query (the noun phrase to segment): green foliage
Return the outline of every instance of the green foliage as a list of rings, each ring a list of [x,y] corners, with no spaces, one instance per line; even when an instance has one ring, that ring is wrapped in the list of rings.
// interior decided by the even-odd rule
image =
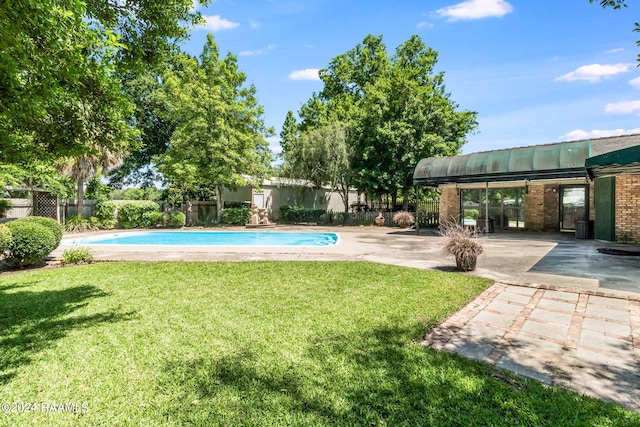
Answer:
[[[101,201],[96,204],[94,211],[94,216],[98,219],[100,224],[100,228],[107,229],[113,229],[117,221],[116,214],[117,206],[115,202],[109,201]]]
[[[476,209],[464,209],[463,217],[466,219],[477,219],[479,215],[479,211]]]
[[[177,228],[184,227],[186,223],[186,215],[182,212],[173,212],[170,216],[169,226],[175,228]]]
[[[348,213],[333,213],[331,217],[331,222],[336,225],[344,225],[349,216]]]
[[[165,227],[169,222],[169,214],[167,213],[156,211],[147,211],[149,212],[144,212],[143,217],[142,225],[140,226],[147,227]]]
[[[91,200],[104,201],[108,200],[111,190],[110,186],[102,182],[100,174],[96,175],[88,181],[85,192],[85,198]]]
[[[348,210],[348,192],[354,181],[354,176],[351,169],[351,163],[353,156],[352,146],[349,142],[349,129],[345,124],[337,122],[310,130],[302,135],[296,142],[295,150],[291,150],[288,156],[292,168],[298,178],[308,179],[317,186],[329,185],[332,189],[340,194],[346,210]]]
[[[12,234],[10,228],[4,224],[0,224],[0,257],[10,248],[12,240]]]
[[[12,200],[4,199],[0,199],[0,217],[4,218],[9,210],[12,209],[13,205],[11,201]]]
[[[322,222],[322,215],[326,214],[326,210],[310,209],[295,205],[284,205],[279,208],[280,214],[280,219],[285,222],[292,223],[314,223]]]
[[[54,249],[59,245],[63,235],[64,228],[55,220],[51,218],[35,216],[30,216],[28,217],[20,218],[18,221],[24,222],[37,223],[46,227],[51,230],[54,235],[56,239],[56,243]]]
[[[94,257],[93,253],[89,248],[85,247],[77,247],[79,248],[65,249],[62,256],[61,263],[65,266],[71,264],[77,265],[80,264],[89,264],[93,261]]]
[[[116,189],[111,191],[109,197],[112,200],[146,200],[155,201],[160,200],[163,196],[163,190],[154,187],[150,187],[138,188],[132,187],[125,189]]]
[[[273,134],[273,130],[265,126],[263,117],[264,111],[257,101],[255,86],[245,87],[246,75],[238,69],[237,58],[230,53],[223,59],[219,57],[218,46],[214,41],[213,36],[209,34],[202,53],[198,59],[185,55],[178,56],[173,67],[163,76],[166,100],[169,106],[169,116],[176,122],[176,128],[171,137],[169,149],[156,158],[156,166],[168,183],[175,187],[183,194],[204,185],[214,189],[219,208],[217,221],[221,221],[224,208],[223,188],[236,188],[247,184],[247,174],[258,180],[266,176],[271,160],[271,153],[265,138]]]
[[[46,226],[34,221],[24,221],[19,219],[5,224],[10,229],[12,237],[6,258],[9,263],[15,266],[21,267],[41,263],[57,246],[57,239],[52,230]]]
[[[121,204],[118,209],[118,220],[121,227],[126,229],[133,228],[142,228],[151,226],[149,215],[145,217],[145,213],[152,212],[157,212],[161,209],[157,203],[150,201],[145,202],[129,202]]]
[[[65,231],[77,233],[94,230],[94,227],[90,223],[89,219],[83,217],[77,216],[71,216],[66,219],[64,226]]]
[[[250,221],[252,212],[250,208],[225,208],[222,213],[222,223],[232,225],[245,225]]]

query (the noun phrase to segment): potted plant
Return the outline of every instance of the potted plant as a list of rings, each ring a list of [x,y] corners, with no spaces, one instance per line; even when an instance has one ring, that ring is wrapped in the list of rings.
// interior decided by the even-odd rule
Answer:
[[[446,241],[442,251],[445,256],[453,256],[456,260],[456,266],[458,270],[463,272],[472,271],[476,268],[477,257],[483,252],[483,245],[478,241],[479,237],[475,230],[466,227],[461,223],[454,221],[447,221],[440,225],[440,234],[446,238]]]
[[[408,228],[412,226],[415,222],[415,219],[413,215],[409,212],[403,211],[398,211],[393,217],[393,221],[401,228]]]
[[[378,226],[382,226],[384,224],[385,220],[384,215],[383,217],[382,212],[379,212],[377,216],[376,216],[374,221]]]

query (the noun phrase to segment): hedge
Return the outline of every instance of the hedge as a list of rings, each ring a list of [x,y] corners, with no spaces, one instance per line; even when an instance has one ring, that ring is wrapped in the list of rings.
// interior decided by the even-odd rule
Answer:
[[[326,210],[310,209],[295,205],[284,205],[280,207],[280,219],[285,222],[294,223],[305,223],[316,222],[314,223],[322,222],[322,215],[326,214]]]
[[[240,208],[225,208],[222,212],[222,223],[232,225],[245,225],[250,221],[252,213],[251,209],[246,207]]]
[[[143,228],[152,226],[149,214],[145,218],[145,213],[152,212],[159,212],[160,208],[157,203],[150,201],[145,201],[141,202],[127,202],[120,205],[118,209],[118,219],[121,227],[126,229],[129,228]]]
[[[12,234],[10,229],[4,224],[0,224],[0,256],[6,252],[10,247],[12,240]]]
[[[52,250],[58,247],[61,241],[63,235],[64,227],[55,220],[51,218],[38,216],[31,216],[18,219],[17,221],[37,223],[46,227],[51,230],[56,238],[56,242],[55,246]]]
[[[6,258],[8,262],[16,266],[23,266],[40,263],[57,247],[57,238],[51,229],[41,224],[34,221],[25,221],[20,219],[5,224],[10,229],[12,236],[12,240]]]

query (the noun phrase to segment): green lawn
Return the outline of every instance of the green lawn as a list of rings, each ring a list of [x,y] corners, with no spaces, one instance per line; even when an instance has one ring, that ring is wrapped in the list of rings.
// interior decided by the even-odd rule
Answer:
[[[181,263],[106,263],[11,275],[0,278],[0,402],[75,403],[79,413],[42,412],[0,413],[0,425],[81,425],[120,426],[225,425],[233,426],[338,425],[387,426],[410,425],[527,425],[640,425],[640,416],[609,404],[512,376],[482,363],[420,347],[418,341],[431,328],[487,287],[488,281],[475,277],[360,262],[283,262]]]

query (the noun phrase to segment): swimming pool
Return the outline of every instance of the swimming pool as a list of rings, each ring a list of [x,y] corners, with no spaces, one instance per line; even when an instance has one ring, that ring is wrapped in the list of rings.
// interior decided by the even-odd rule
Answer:
[[[73,245],[159,245],[182,246],[330,246],[339,243],[339,236],[335,233],[313,232],[293,232],[227,231],[145,231],[141,232],[119,232],[93,236],[70,238],[63,239],[62,244]]]

